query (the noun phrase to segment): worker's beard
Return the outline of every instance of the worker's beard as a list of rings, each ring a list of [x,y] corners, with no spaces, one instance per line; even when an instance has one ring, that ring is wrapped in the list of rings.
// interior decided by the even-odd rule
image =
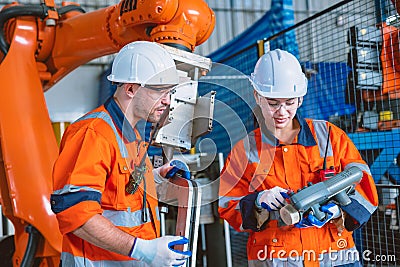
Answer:
[[[160,117],[155,115],[156,114],[150,114],[148,117],[147,121],[153,123],[155,123],[159,121]]]
[[[149,113],[147,121],[151,122],[152,123],[156,123],[160,121],[160,119],[166,110],[167,110],[168,106],[164,105],[159,105],[161,106],[155,107],[155,108],[150,111],[152,112]]]

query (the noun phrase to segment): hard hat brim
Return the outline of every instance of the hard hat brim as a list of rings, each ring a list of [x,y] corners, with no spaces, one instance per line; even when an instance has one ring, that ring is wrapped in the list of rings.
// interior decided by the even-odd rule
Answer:
[[[147,88],[151,90],[158,91],[162,91],[166,90],[171,89],[177,86],[179,84],[175,84],[159,85],[154,85],[147,84],[143,85],[140,86]]]
[[[275,92],[266,92],[259,90],[255,89],[257,88],[255,86],[254,89],[260,96],[268,98],[294,98],[301,97],[305,95],[306,95],[307,90],[301,91],[303,92],[293,93],[294,92],[289,93]]]

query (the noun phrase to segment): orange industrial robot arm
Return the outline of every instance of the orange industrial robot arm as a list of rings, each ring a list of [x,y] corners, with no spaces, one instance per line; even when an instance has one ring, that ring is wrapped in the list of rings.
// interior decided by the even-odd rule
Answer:
[[[0,75],[2,94],[0,101],[0,160],[0,201],[4,215],[11,220],[15,229],[14,241],[7,239],[0,242],[0,263],[16,266],[40,266],[58,266],[59,256],[61,249],[61,239],[56,219],[50,208],[49,197],[51,193],[51,178],[52,166],[59,152],[47,109],[43,92],[49,89],[71,71],[93,59],[116,52],[126,44],[136,40],[147,40],[171,45],[190,51],[208,39],[213,30],[215,22],[214,13],[203,0],[190,1],[180,0],[122,0],[119,4],[87,13],[77,4],[64,1],[61,7],[57,7],[53,0],[44,0],[39,5],[23,5],[15,3],[4,7],[0,13]],[[6,257],[13,254],[12,260]]]

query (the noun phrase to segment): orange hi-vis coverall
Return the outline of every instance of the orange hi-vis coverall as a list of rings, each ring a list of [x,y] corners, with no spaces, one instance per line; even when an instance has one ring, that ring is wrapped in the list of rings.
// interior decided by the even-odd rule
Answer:
[[[71,233],[96,214],[101,214],[112,222],[117,227],[133,236],[145,239],[153,239],[159,236],[160,230],[157,199],[151,162],[146,154],[147,143],[141,140],[137,130],[132,128],[114,99],[110,98],[104,105],[90,112],[69,126],[63,136],[60,148],[60,154],[54,166],[53,175],[54,190],[51,196],[51,206],[56,215],[63,238],[61,260],[64,266],[107,266],[115,264],[119,266],[135,266],[140,263],[132,258],[105,250],[83,240]],[[135,193],[131,194],[125,193],[125,187],[128,182],[132,171],[139,163],[144,155],[146,159],[146,169],[144,177],[146,181],[146,202],[144,207],[143,198],[143,181]]]
[[[249,232],[247,247],[249,264],[264,261],[265,266],[337,266],[356,261],[358,257],[351,231],[357,229],[368,221],[378,204],[376,188],[368,166],[362,159],[357,149],[345,133],[339,128],[326,121],[303,119],[297,114],[295,118],[299,122],[301,129],[292,143],[288,145],[282,143],[269,133],[265,134],[258,128],[249,134],[235,145],[228,157],[221,175],[219,197],[219,214],[237,231],[245,231]],[[339,173],[354,165],[364,171],[362,181],[356,186],[355,194],[350,196],[352,201],[349,205],[340,207],[346,214],[345,226],[346,230],[339,236],[338,231],[334,224],[330,223],[325,224],[322,228],[312,227],[299,229],[293,226],[282,226],[278,223],[279,211],[270,211],[269,218],[261,224],[257,217],[257,213],[262,212],[255,207],[255,201],[259,192],[277,186],[295,191],[306,186],[308,182],[316,183],[321,181],[317,172],[322,169],[329,127],[331,126],[330,138],[327,154],[327,167],[333,166],[335,172]]]

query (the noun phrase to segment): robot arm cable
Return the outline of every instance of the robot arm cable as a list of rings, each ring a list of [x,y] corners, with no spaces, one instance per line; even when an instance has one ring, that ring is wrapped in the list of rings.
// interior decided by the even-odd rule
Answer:
[[[38,17],[42,19],[46,18],[48,15],[48,10],[53,9],[43,4],[38,5],[25,5],[11,6],[7,8],[0,11],[0,51],[5,55],[7,54],[10,46],[7,42],[4,33],[4,26],[8,20],[16,17],[25,16],[33,16]],[[61,15],[65,14],[71,11],[78,11],[84,13],[86,12],[79,6],[71,5],[62,7],[58,10],[58,14]]]

